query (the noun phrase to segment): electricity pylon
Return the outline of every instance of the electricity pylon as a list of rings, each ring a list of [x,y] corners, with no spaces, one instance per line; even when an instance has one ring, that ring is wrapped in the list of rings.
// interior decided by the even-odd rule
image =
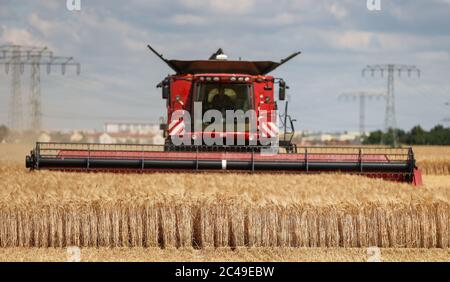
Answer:
[[[23,57],[26,56],[28,57],[37,53],[38,47],[23,46],[15,45],[5,45],[0,47],[0,65],[5,65],[5,71],[8,75],[11,65],[11,91],[8,112],[8,126],[13,129],[22,129],[24,125],[23,122],[23,109],[21,89],[21,75],[24,71],[24,67],[21,63]]]
[[[378,99],[381,98],[385,98],[386,95],[381,93],[374,93],[368,92],[361,91],[357,92],[350,92],[341,94],[339,97],[340,100],[354,100],[352,101],[358,100],[359,104],[359,122],[360,142],[364,141],[363,140],[365,135],[365,116],[366,104],[366,100],[370,100],[374,98]]]
[[[371,72],[372,76],[374,76],[375,72],[379,72],[383,78],[385,72],[387,72],[387,92],[386,99],[385,122],[385,130],[387,134],[391,128],[393,136],[393,145],[397,146],[398,142],[397,137],[397,127],[396,118],[395,101],[394,82],[395,72],[399,72],[398,73],[399,78],[403,72],[407,72],[410,78],[412,72],[417,73],[419,78],[421,73],[417,67],[412,65],[407,65],[388,64],[384,65],[367,65],[362,71],[363,77],[367,71]]]
[[[45,64],[47,68],[47,74],[50,74],[52,66],[61,66],[61,74],[65,74],[67,66],[75,66],[77,74],[80,74],[80,64],[74,61],[72,57],[68,57],[54,56],[52,51],[45,47],[35,47],[15,45],[0,46],[0,65],[5,65],[5,70],[8,74],[11,66],[12,70],[12,91],[10,107],[10,127],[14,129],[22,129],[21,123],[23,118],[22,113],[22,103],[20,83],[20,74],[23,74],[25,66],[30,66],[31,70],[30,89],[30,122],[29,127],[34,130],[39,131],[42,127],[41,89],[40,67]]]

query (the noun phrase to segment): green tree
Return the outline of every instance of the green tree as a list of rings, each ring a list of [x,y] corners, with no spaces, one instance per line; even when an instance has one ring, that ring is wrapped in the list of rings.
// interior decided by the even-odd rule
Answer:
[[[450,128],[445,128],[441,125],[438,125],[431,129],[428,135],[428,144],[435,145],[449,145],[450,143]]]
[[[417,125],[410,130],[406,132],[403,130],[397,129],[397,137],[400,144],[417,145],[450,145],[450,128],[446,128],[442,125],[438,125],[433,128],[429,131],[424,130],[421,126]],[[371,132],[369,136],[365,138],[363,144],[371,145],[380,144],[382,142],[387,145],[393,145],[393,131],[391,128],[388,133],[384,133],[381,131],[377,131]]]
[[[366,136],[364,140],[363,139],[363,144],[368,145],[381,144],[384,133],[380,130],[369,133],[371,134],[368,135],[370,136]]]
[[[407,143],[411,145],[425,145],[428,143],[427,140],[427,133],[424,129],[423,131],[422,127],[419,125],[412,128],[409,135],[409,139]]]
[[[394,134],[394,130],[393,128],[389,128],[388,132],[385,134],[383,134],[383,142],[381,142],[385,145],[393,146],[395,145]],[[398,134],[398,130],[396,130],[397,135]]]

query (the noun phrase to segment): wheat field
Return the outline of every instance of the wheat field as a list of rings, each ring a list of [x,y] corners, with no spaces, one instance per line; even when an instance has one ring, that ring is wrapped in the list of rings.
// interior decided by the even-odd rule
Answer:
[[[66,246],[81,246],[92,260],[112,260],[115,253],[137,260],[152,260],[144,254],[148,249],[156,254],[163,252],[168,260],[184,259],[189,260],[203,259],[191,254],[207,253],[206,258],[213,260],[255,260],[338,260],[340,252],[342,260],[360,260],[367,246],[376,246],[390,250],[403,250],[390,256],[394,261],[405,259],[411,254],[411,259],[441,260],[448,252],[450,233],[450,177],[442,170],[427,169],[428,173],[440,174],[424,176],[424,187],[419,187],[356,176],[333,174],[319,175],[265,174],[149,174],[145,175],[96,173],[88,174],[40,171],[28,172],[21,163],[28,148],[18,145],[0,145],[0,257],[19,261],[21,256],[32,259],[35,248],[48,260],[57,260]],[[419,162],[445,159],[449,148],[441,148],[442,152],[433,154],[440,148],[425,147],[417,150]],[[285,250],[291,250],[288,257],[279,257]],[[418,250],[429,250],[425,255]]]
[[[200,262],[321,262],[367,262],[374,254],[363,248],[237,248],[233,250],[226,248],[208,248],[204,249],[182,248],[170,250],[157,248],[136,248],[81,248],[79,260],[83,262],[115,262],[119,261],[126,262]],[[74,260],[73,253],[62,248],[0,248],[0,262],[62,262]],[[380,250],[380,260],[386,262],[450,262],[450,249],[410,249],[390,248]]]
[[[450,146],[443,147],[441,146],[417,146],[413,148],[416,155],[417,164],[420,168],[424,174],[436,175],[450,175]]]

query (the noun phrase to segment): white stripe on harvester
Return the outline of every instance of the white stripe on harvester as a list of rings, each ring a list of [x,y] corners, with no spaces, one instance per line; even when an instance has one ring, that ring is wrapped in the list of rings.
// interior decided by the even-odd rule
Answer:
[[[172,120],[170,124],[169,125],[169,132],[177,123],[181,120]]]
[[[168,130],[170,133],[174,128],[175,127],[183,121],[180,119],[178,120],[173,120],[170,124]]]
[[[226,170],[227,166],[227,160],[222,160],[222,169],[225,170]]]
[[[271,129],[272,127],[272,129],[276,136],[277,132],[278,134],[279,128],[272,122],[268,122],[268,125]]]
[[[275,134],[272,130],[268,128],[267,124],[263,122],[261,125],[263,130],[263,135],[264,137],[271,136],[275,136]]]
[[[184,122],[180,122],[170,133],[170,135],[180,134],[179,133],[179,132],[184,130],[185,126]]]

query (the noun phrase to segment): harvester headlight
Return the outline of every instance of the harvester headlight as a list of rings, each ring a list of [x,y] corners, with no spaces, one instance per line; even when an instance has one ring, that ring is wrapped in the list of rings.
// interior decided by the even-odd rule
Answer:
[[[244,79],[243,77],[239,77],[238,80],[239,81],[241,82],[245,80]]]
[[[220,78],[218,77],[214,77],[213,80],[217,82],[218,81],[220,81]]]
[[[206,79],[204,77],[200,77],[200,81],[204,81]]]
[[[245,79],[243,79],[247,82],[251,80],[250,79],[249,77],[245,77]]]
[[[211,81],[213,79],[210,77],[206,77],[206,81]]]
[[[230,81],[236,81],[236,77],[232,77],[231,76]]]

